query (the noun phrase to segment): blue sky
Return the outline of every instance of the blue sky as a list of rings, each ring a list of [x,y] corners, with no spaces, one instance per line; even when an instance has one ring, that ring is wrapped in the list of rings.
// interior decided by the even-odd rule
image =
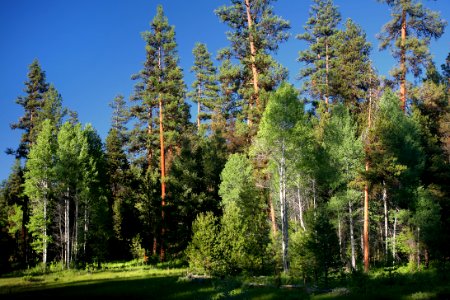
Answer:
[[[81,123],[91,123],[104,140],[109,129],[111,112],[108,105],[117,94],[122,94],[128,99],[132,92],[134,83],[129,77],[140,70],[145,59],[145,45],[140,33],[149,29],[149,24],[156,12],[157,5],[162,4],[170,23],[175,27],[181,66],[184,70],[186,83],[189,87],[193,77],[189,70],[193,62],[192,49],[196,42],[204,42],[215,56],[217,50],[228,45],[225,34],[228,29],[214,14],[213,10],[230,2],[226,0],[165,0],[161,1],[147,0],[79,0],[75,1],[47,0],[17,0],[0,2],[0,180],[6,179],[13,164],[13,158],[3,153],[7,147],[17,148],[22,132],[18,130],[12,131],[9,126],[23,114],[23,110],[15,101],[18,95],[22,95],[28,67],[35,58],[39,60],[49,82],[53,83],[62,96],[64,105],[78,112]],[[351,18],[364,29],[373,47],[372,59],[380,74],[387,75],[394,63],[389,51],[379,52],[376,35],[390,18],[389,8],[375,0],[334,0],[342,15],[343,24],[347,18]],[[299,51],[305,49],[306,45],[294,37],[301,32],[308,17],[311,0],[278,0],[274,5],[276,13],[291,22],[291,37],[288,42],[281,45],[276,58],[290,70],[290,80],[295,86],[299,86],[296,76],[302,66],[296,60]],[[450,50],[450,33],[447,25],[445,34],[437,41],[432,41],[431,50],[435,61],[440,67]],[[450,0],[423,1],[428,8],[439,11],[443,19],[450,20]]]

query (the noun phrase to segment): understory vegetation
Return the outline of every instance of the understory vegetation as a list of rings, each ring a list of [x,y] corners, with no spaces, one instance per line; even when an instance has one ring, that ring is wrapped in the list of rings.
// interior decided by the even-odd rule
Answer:
[[[431,39],[439,39],[447,24],[438,13],[425,8],[419,0],[382,1],[391,11],[392,17],[379,35],[381,49],[390,49],[398,64],[389,79],[379,75],[370,58],[371,47],[362,28],[350,19],[342,25],[340,12],[331,0],[313,0],[303,32],[295,37],[308,45],[298,53],[300,89],[288,82],[288,70],[275,60],[277,50],[289,37],[290,22],[277,15],[271,0],[232,0],[214,12],[228,28],[229,47],[219,51],[215,60],[204,43],[195,44],[192,70],[195,80],[188,89],[179,62],[175,31],[160,5],[143,36],[145,63],[133,77],[136,87],[128,99],[119,94],[112,102],[111,128],[104,142],[91,124],[81,124],[75,112],[63,106],[62,97],[48,81],[37,59],[30,65],[23,95],[16,99],[25,112],[11,128],[24,132],[18,146],[7,151],[17,159],[8,178],[0,184],[0,275],[0,293],[10,296],[49,295],[55,296],[108,295],[113,297],[157,295],[162,298],[187,299],[210,298],[301,298],[324,299],[328,298],[421,299],[449,297],[450,242],[450,55],[440,68],[432,61],[428,47]],[[191,118],[188,100],[197,104],[196,118]]]

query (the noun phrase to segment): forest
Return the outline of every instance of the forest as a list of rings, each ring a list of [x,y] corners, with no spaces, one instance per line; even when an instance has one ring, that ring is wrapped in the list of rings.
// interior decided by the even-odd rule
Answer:
[[[65,269],[83,269],[112,262],[137,260],[147,265],[173,261],[183,262],[191,274],[214,276],[265,275],[289,274],[307,283],[325,282],[337,274],[367,273],[379,268],[392,270],[402,266],[413,273],[435,267],[444,274],[450,269],[450,183],[450,52],[445,63],[438,67],[433,61],[429,44],[443,35],[447,22],[419,0],[378,0],[392,15],[378,36],[379,45],[370,44],[362,27],[350,19],[343,21],[339,10],[332,0],[311,0],[304,31],[293,37],[306,43],[307,47],[298,51],[299,73],[292,74],[274,58],[278,48],[289,39],[290,22],[275,13],[275,0],[231,0],[214,11],[217,21],[227,25],[229,46],[212,55],[205,43],[197,43],[192,51],[195,59],[190,70],[196,79],[187,87],[179,62],[176,32],[160,4],[144,33],[143,65],[131,78],[135,85],[132,95],[118,95],[110,102],[111,120],[109,132],[104,142],[91,123],[81,124],[76,111],[65,106],[57,87],[47,81],[45,71],[37,58],[29,66],[23,91],[17,91],[17,103],[24,113],[10,128],[23,134],[18,144],[2,150],[15,157],[16,163],[0,186],[0,274],[38,266],[46,268],[57,265]],[[376,46],[396,60],[389,77],[379,75],[369,57]],[[298,87],[288,82],[289,75],[298,79]],[[193,119],[188,101],[195,103]]]

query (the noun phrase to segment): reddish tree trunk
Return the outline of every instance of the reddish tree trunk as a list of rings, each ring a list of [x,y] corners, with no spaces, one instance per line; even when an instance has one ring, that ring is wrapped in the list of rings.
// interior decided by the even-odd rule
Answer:
[[[366,183],[364,190],[364,223],[363,236],[364,246],[364,271],[367,272],[369,271],[369,192],[368,183]],[[365,165],[366,173],[369,169],[369,163],[367,160]]]
[[[401,45],[400,66],[401,70],[400,79],[400,92],[401,106],[403,111],[405,112],[406,110],[406,51],[405,47],[406,37],[406,12],[404,9],[402,13],[401,35]]]
[[[253,78],[254,98],[254,99],[256,103],[256,106],[258,109],[260,105],[259,100],[258,72],[256,66],[256,51],[252,34],[252,30],[253,24],[251,16],[250,4],[250,0],[245,0],[246,11],[247,15],[247,23],[249,31],[249,42],[250,46],[251,62],[251,66]],[[249,104],[252,106],[253,103]]]

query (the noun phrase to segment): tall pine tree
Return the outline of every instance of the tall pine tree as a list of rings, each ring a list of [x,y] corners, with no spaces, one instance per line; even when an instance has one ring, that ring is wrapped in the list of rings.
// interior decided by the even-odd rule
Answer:
[[[446,22],[440,18],[438,13],[423,7],[421,1],[415,0],[379,0],[380,2],[385,3],[391,8],[391,12],[392,20],[385,24],[379,38],[381,43],[379,47],[383,50],[389,47],[395,59],[399,62],[399,66],[392,70],[392,74],[400,86],[400,98],[403,111],[406,111],[407,91],[406,92],[407,78],[407,73],[411,72],[414,77],[418,77],[422,71],[422,67],[427,65],[430,60],[430,55],[428,47],[432,38],[437,39],[443,34]]]

